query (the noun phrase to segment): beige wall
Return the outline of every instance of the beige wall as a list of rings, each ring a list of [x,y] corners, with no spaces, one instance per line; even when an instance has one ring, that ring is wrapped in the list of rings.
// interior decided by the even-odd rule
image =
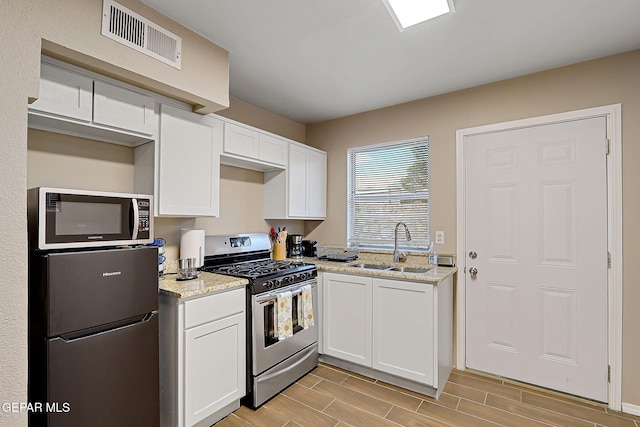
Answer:
[[[305,232],[318,241],[337,243],[346,241],[346,184],[347,148],[352,147],[428,135],[430,139],[430,152],[432,211],[431,221],[432,239],[435,230],[444,230],[446,243],[439,252],[456,252],[456,172],[455,133],[457,129],[618,103],[622,103],[623,141],[623,249],[624,253],[623,328],[623,402],[640,406],[640,335],[636,332],[640,321],[640,271],[634,268],[635,260],[640,254],[640,193],[637,189],[640,178],[640,143],[640,50],[623,54],[404,104],[313,125],[307,126],[307,143],[328,152],[328,207],[327,220],[321,223],[307,223]]]
[[[271,226],[278,227],[287,227],[290,233],[304,233],[304,221],[279,221],[263,219],[264,190],[263,185],[263,173],[224,165],[221,168],[220,201],[220,216],[216,218],[155,218],[155,236],[167,239],[167,260],[179,259],[180,228],[187,228],[205,229],[205,235],[256,232],[267,232]]]
[[[100,191],[133,192],[134,169],[133,164],[133,149],[129,147],[70,136],[33,129],[28,129],[27,171],[27,188],[42,186],[96,190]]]

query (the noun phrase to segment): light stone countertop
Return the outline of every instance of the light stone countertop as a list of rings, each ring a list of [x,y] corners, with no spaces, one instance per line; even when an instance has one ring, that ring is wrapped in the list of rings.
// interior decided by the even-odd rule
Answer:
[[[428,264],[428,254],[408,254],[407,261],[396,263],[393,262],[393,253],[382,251],[366,251],[360,250],[357,260],[348,262],[331,261],[319,259],[315,257],[306,257],[301,260],[307,263],[315,264],[320,271],[362,275],[392,279],[417,281],[433,283],[438,283],[446,279],[457,272],[457,267],[452,267],[432,266]],[[397,266],[425,268],[434,267],[424,273],[413,273],[361,268],[353,267],[349,265],[357,263],[378,264],[393,266]]]
[[[187,298],[206,295],[237,287],[245,287],[249,283],[247,279],[211,273],[202,272],[198,278],[182,281],[176,280],[177,274],[166,274],[160,278],[159,283],[160,292],[175,298]]]
[[[387,265],[426,268],[430,267],[427,254],[408,254],[406,262],[393,263],[393,256],[391,252],[377,251],[361,251],[357,260],[350,262],[341,262],[320,260],[315,257],[307,257],[297,260],[316,265],[319,271],[353,274],[393,279],[419,281],[437,284],[457,272],[457,267],[445,267],[437,266],[424,273],[409,273],[350,267],[350,264],[357,263],[382,264]],[[210,294],[237,287],[244,287],[250,282],[246,279],[212,273],[202,272],[197,279],[181,281],[176,280],[176,274],[167,273],[159,279],[160,292],[175,298],[188,298]],[[178,264],[168,263],[167,271],[173,271]]]

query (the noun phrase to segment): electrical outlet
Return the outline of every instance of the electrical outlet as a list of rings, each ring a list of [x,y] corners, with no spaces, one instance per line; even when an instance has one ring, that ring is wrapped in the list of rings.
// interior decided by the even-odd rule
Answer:
[[[444,236],[444,231],[436,231],[435,243],[438,244],[443,244],[445,243]]]

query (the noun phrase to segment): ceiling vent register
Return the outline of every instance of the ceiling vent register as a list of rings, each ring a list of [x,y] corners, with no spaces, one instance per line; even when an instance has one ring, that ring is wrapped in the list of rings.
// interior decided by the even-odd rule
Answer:
[[[174,34],[112,0],[103,0],[102,35],[134,49],[146,55],[179,69],[181,68],[181,53],[182,39]]]

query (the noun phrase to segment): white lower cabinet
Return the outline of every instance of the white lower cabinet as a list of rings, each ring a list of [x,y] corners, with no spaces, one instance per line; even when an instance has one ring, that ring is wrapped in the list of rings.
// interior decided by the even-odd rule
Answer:
[[[436,397],[440,394],[453,366],[453,297],[451,277],[437,283],[385,279],[363,276],[322,272],[322,297],[323,327],[322,360],[345,368]]]
[[[160,294],[160,324],[161,352],[160,356],[161,414],[161,427],[185,427],[211,425],[237,409],[246,389],[245,346],[245,288],[240,288],[186,301]]]
[[[393,280],[373,279],[373,368],[419,382],[433,385],[436,359],[434,341],[435,329],[434,311],[438,310],[434,303],[434,286],[430,284]]]
[[[325,354],[345,360],[367,366],[371,366],[372,358],[372,293],[371,278],[330,273],[323,273],[322,293],[323,297],[323,349]]]

